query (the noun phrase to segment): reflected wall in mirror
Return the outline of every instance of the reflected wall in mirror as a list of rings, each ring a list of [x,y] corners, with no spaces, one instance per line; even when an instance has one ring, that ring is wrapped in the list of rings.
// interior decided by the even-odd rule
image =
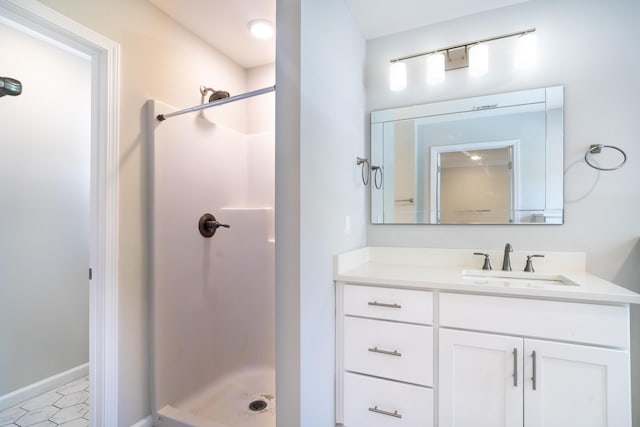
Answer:
[[[371,186],[371,219],[373,224],[561,224],[563,220],[563,86],[556,86],[371,112],[371,151],[372,167],[380,166],[382,184]]]

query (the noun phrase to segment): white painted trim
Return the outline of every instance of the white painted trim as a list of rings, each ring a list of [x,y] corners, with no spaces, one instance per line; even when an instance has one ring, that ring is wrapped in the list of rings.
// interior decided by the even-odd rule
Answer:
[[[0,0],[0,14],[24,26],[89,55],[92,63],[92,88],[91,231],[90,262],[94,273],[90,285],[90,412],[91,424],[96,427],[118,426],[118,289],[117,284],[118,262],[118,151],[119,125],[119,45],[112,41],[34,0]]]
[[[75,380],[83,377],[89,374],[89,362],[54,375],[6,394],[0,397],[0,411],[11,407],[69,383]]]
[[[520,209],[520,147],[520,140],[505,140],[503,141],[492,141],[439,146],[431,146],[430,153],[431,160],[430,177],[430,224],[439,224],[440,196],[439,185],[440,187],[440,154],[450,152],[468,151],[488,149],[494,149],[512,147],[513,164],[511,170],[512,179],[511,181],[510,216],[512,223],[515,219],[515,212]]]
[[[132,425],[130,426],[133,427],[153,427],[153,420],[151,415],[148,415],[148,416]]]

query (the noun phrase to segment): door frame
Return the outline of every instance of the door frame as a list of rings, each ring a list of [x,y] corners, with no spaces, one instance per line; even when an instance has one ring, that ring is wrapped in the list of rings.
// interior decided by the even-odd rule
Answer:
[[[492,149],[511,148],[512,152],[510,203],[510,211],[509,215],[512,223],[515,219],[515,212],[520,206],[520,177],[519,173],[520,167],[519,163],[520,155],[520,140],[505,140],[501,141],[490,141],[475,143],[468,143],[452,145],[431,146],[430,151],[430,224],[440,224],[440,154],[449,152],[468,151]]]
[[[91,424],[96,427],[118,425],[118,290],[117,285],[118,257],[118,164],[119,112],[119,45],[114,42],[34,0],[0,0],[0,15],[27,28],[69,47],[87,54],[91,61],[92,84],[91,109],[91,140],[90,265],[93,275],[89,281],[90,343],[90,414]]]

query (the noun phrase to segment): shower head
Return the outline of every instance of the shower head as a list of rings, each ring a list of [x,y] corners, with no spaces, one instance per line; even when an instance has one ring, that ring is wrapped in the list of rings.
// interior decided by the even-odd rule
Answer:
[[[202,95],[202,103],[204,103],[205,98],[208,93],[211,93],[208,102],[211,102],[230,97],[230,93],[226,91],[220,90],[216,90],[210,87],[202,86],[200,88],[200,92]]]
[[[220,99],[229,98],[230,96],[229,92],[220,90],[216,91],[214,91],[209,98],[209,102],[212,102]]]
[[[20,95],[22,92],[22,86],[21,82],[15,79],[7,77],[0,77],[0,97],[5,95],[16,96]]]

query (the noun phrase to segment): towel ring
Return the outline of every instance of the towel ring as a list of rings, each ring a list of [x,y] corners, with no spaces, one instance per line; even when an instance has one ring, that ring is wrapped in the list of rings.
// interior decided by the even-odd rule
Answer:
[[[379,190],[383,188],[383,170],[381,166],[375,166],[375,165],[370,168],[374,171],[374,184],[375,188]]]
[[[589,148],[585,154],[584,158],[586,163],[593,168],[598,170],[605,171],[611,171],[616,170],[620,168],[625,164],[627,160],[627,156],[625,152],[621,149],[615,146],[598,144],[592,144]],[[621,163],[615,167],[609,168],[604,168],[597,166],[590,162],[588,158],[589,154],[599,154],[603,148],[610,148],[615,150],[621,153],[623,157],[623,159]]]
[[[368,185],[370,177],[370,166],[369,161],[365,158],[357,157],[356,160],[356,164],[361,166],[361,173],[362,181],[365,186]]]

